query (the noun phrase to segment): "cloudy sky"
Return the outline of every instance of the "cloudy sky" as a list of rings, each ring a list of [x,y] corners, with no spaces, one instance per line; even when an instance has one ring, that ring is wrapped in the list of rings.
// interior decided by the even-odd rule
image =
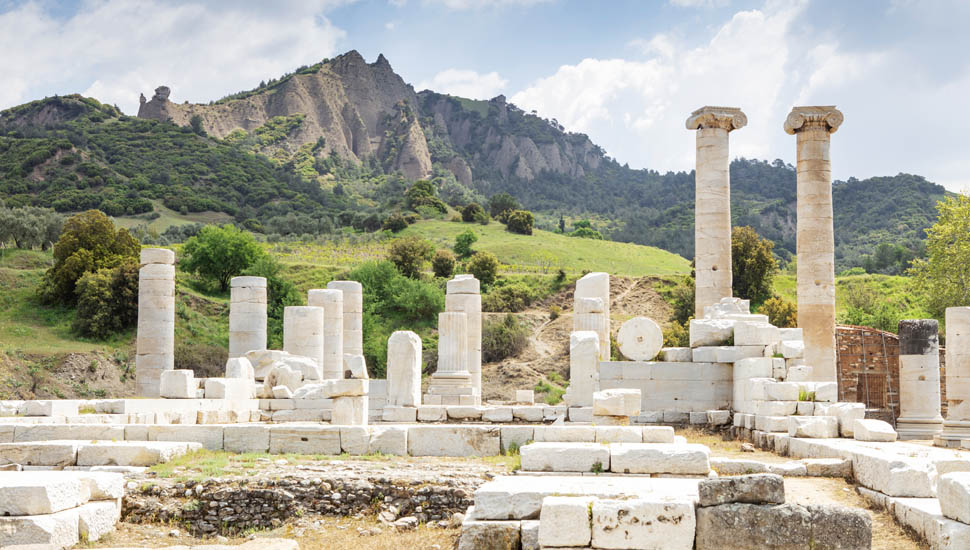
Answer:
[[[732,155],[794,162],[795,140],[782,131],[783,118],[794,104],[836,104],[846,120],[833,139],[832,159],[835,178],[917,173],[957,191],[970,189],[970,34],[970,3],[965,0],[765,0],[732,2],[727,0],[300,0],[248,1],[117,0],[45,1],[0,0],[0,109],[50,95],[80,92],[136,113],[139,93],[149,96],[158,84],[170,85],[173,101],[207,102],[316,61],[356,48],[371,62],[383,52],[397,72],[417,88],[486,99],[501,93],[523,108],[557,120],[569,130],[584,132],[621,163],[663,171],[692,169],[695,139],[683,124],[691,110],[707,104],[742,107],[750,125],[731,134]]]

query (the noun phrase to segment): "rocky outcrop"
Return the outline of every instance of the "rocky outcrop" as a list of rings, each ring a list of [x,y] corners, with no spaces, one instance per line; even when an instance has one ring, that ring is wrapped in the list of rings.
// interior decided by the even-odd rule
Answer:
[[[141,103],[138,116],[187,125],[194,116],[199,115],[205,132],[215,137],[224,138],[237,129],[252,132],[275,117],[304,114],[304,121],[286,136],[285,150],[294,151],[306,143],[315,143],[322,137],[326,146],[317,154],[325,155],[334,150],[341,157],[360,161],[366,156],[376,154],[385,139],[392,138],[402,139],[406,147],[401,150],[400,161],[391,167],[413,179],[430,175],[431,163],[425,138],[419,124],[407,127],[404,136],[386,136],[379,130],[383,117],[395,111],[395,106],[402,101],[417,109],[417,97],[413,89],[394,72],[384,55],[369,65],[358,52],[352,51],[316,66],[316,70],[301,71],[246,97],[225,100],[209,105],[184,103],[180,105],[169,100],[170,89],[165,86],[158,87],[152,99]]]

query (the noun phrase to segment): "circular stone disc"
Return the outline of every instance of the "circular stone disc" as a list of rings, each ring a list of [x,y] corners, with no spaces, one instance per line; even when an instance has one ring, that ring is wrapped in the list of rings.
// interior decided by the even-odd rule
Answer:
[[[647,361],[653,359],[661,350],[663,343],[662,329],[652,320],[646,317],[636,317],[623,323],[617,334],[616,340],[622,354],[629,359],[636,361]]]

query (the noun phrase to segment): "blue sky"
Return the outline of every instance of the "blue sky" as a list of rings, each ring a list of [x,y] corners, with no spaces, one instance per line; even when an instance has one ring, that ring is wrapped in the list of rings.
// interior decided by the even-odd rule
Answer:
[[[784,117],[795,104],[835,104],[845,113],[845,123],[833,137],[832,158],[835,178],[917,173],[957,191],[970,190],[970,141],[964,137],[970,122],[970,2],[959,0],[766,0],[739,2],[724,0],[323,0],[305,1],[91,0],[67,2],[0,0],[0,109],[49,95],[79,92],[136,112],[139,92],[149,96],[156,85],[171,85],[173,101],[207,102],[320,59],[357,48],[370,62],[383,52],[397,72],[417,88],[487,99],[501,93],[520,106],[588,135],[618,161],[662,171],[693,168],[693,136],[683,126],[691,110],[706,104],[739,106],[747,113],[750,125],[731,134],[732,155],[794,161],[795,139],[781,131]]]

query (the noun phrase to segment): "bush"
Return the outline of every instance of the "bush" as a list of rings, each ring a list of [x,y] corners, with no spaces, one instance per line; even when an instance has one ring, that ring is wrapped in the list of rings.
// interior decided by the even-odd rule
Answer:
[[[414,235],[392,240],[388,253],[388,258],[405,277],[415,278],[419,277],[424,263],[432,258],[433,246],[427,241]]]
[[[686,324],[673,320],[668,325],[663,332],[663,347],[689,347],[689,331]]]
[[[695,315],[695,282],[693,277],[685,276],[681,281],[671,288],[663,292],[665,298],[671,305],[673,309],[673,318],[679,323],[684,324]]]
[[[488,224],[488,216],[482,206],[476,203],[471,203],[462,209],[461,215],[463,222],[469,222],[467,223],[475,222],[484,224]]]
[[[230,223],[220,227],[212,225],[206,226],[195,236],[189,238],[182,249],[183,255],[180,265],[185,271],[197,273],[202,279],[219,284],[219,290],[226,292],[231,278],[241,274],[266,255],[266,253],[251,233],[240,230]]]
[[[126,262],[139,262],[140,244],[130,234],[127,229],[121,228],[116,231],[111,220],[98,210],[90,210],[73,216],[66,221],[53,252],[54,264],[46,273],[42,293],[47,302],[69,305],[75,305],[77,300],[76,285],[80,278],[88,273],[93,273],[104,268],[114,268]]]
[[[797,308],[796,304],[782,297],[776,295],[764,302],[761,306],[759,312],[768,316],[770,323],[776,326],[784,328],[792,328],[797,326]]]
[[[427,180],[417,180],[405,193],[406,203],[409,208],[420,212],[419,207],[429,207],[439,213],[443,213],[447,212],[447,206],[437,196],[437,191],[434,184]]]
[[[527,308],[536,298],[536,294],[533,288],[522,282],[518,282],[494,288],[483,296],[483,311],[490,312],[519,312]]]
[[[772,296],[772,283],[777,267],[772,251],[774,246],[774,242],[762,238],[750,227],[734,227],[732,231],[732,259],[733,289],[735,296],[758,303],[767,299]]]
[[[572,237],[586,238],[598,240],[603,240],[603,236],[599,231],[586,227],[581,227],[568,234]]]
[[[466,258],[471,256],[474,252],[472,246],[478,239],[477,235],[470,228],[456,236],[456,240],[453,249],[456,255],[460,258]]]
[[[526,235],[532,235],[534,222],[534,217],[531,212],[523,210],[515,210],[510,213],[507,218],[506,225],[507,230],[514,233]]]
[[[102,339],[106,338],[112,334],[134,326],[137,322],[138,306],[138,284],[139,280],[138,265],[134,262],[126,262],[114,268],[103,268],[95,272],[83,275],[77,283],[77,315],[74,322],[74,328],[80,335]]]
[[[201,344],[194,344],[178,343],[174,350],[174,363],[175,369],[183,369],[192,370],[197,378],[223,377],[225,373],[225,365],[228,358],[228,349],[224,346]]]
[[[528,326],[523,324],[511,313],[502,318],[487,318],[482,327],[482,353],[484,362],[493,362],[517,355],[523,351],[527,345],[530,331]]]
[[[455,255],[447,249],[440,249],[435,252],[432,261],[432,267],[435,277],[445,278],[449,278],[453,275],[456,261]]]
[[[467,270],[477,278],[483,286],[490,286],[496,279],[499,266],[498,259],[492,254],[488,252],[478,252],[472,256],[467,265]]]
[[[500,218],[504,213],[518,210],[520,206],[517,200],[508,193],[500,193],[491,197],[489,201],[489,207],[490,215],[494,218]]]
[[[408,222],[402,214],[398,213],[394,213],[385,220],[382,227],[385,230],[389,230],[395,233],[399,232],[408,226]]]

